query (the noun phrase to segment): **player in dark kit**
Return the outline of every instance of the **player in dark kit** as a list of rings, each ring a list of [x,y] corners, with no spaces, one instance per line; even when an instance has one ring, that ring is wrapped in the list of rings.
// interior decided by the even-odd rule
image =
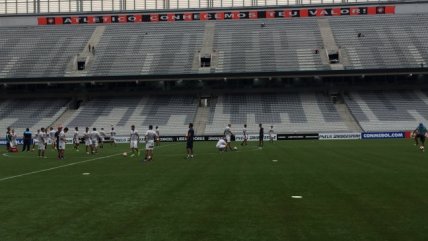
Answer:
[[[60,143],[59,137],[60,133],[64,130],[62,130],[62,126],[59,126],[57,130],[54,134],[55,145],[57,150],[58,156],[57,154],[58,159],[61,159],[61,150],[57,147],[59,147],[59,141]]]
[[[263,147],[264,131],[264,127],[263,129],[261,122],[259,125],[260,130],[259,128],[259,147]]]
[[[248,139],[247,128],[247,124],[244,124],[243,133],[243,143],[242,141],[241,146],[246,145],[247,145]]]
[[[156,141],[156,146],[160,146],[160,133],[158,125],[157,127],[156,125],[155,130],[157,136]]]
[[[193,123],[191,123],[190,122],[189,127],[186,137],[186,143],[187,155],[187,159],[195,157],[193,155],[193,146],[194,136]]]
[[[11,128],[9,127],[7,127],[6,138],[6,148],[8,152],[10,148],[11,138],[12,140],[11,133]]]
[[[424,145],[426,137],[427,132],[428,132],[425,126],[421,123],[419,123],[419,124],[415,130],[414,129],[413,134],[415,138],[416,145],[419,145],[419,140],[421,141],[420,150],[423,151],[424,151]]]
[[[30,147],[32,143],[32,134],[30,130],[28,129],[30,128],[26,128],[26,129],[23,134],[23,147],[22,151],[24,152],[25,150],[30,151]]]

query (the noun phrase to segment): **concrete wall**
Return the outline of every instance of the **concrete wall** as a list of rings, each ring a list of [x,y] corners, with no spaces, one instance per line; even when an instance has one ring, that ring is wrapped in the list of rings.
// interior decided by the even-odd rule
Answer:
[[[37,25],[37,17],[35,16],[21,16],[17,17],[11,16],[12,17],[7,16],[9,17],[0,17],[0,26],[33,26]]]
[[[396,10],[396,14],[400,14],[419,13],[428,13],[428,3],[417,3],[413,4],[397,4]]]

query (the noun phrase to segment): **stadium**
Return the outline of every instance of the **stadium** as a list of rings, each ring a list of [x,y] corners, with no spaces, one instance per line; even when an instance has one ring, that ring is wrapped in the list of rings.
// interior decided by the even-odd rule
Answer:
[[[0,187],[0,240],[292,240],[428,240],[426,224],[428,217],[428,158],[424,148],[428,115],[428,1],[312,0],[57,0],[0,0]],[[54,132],[40,135],[40,128],[51,128]],[[223,138],[229,147],[217,148]]]

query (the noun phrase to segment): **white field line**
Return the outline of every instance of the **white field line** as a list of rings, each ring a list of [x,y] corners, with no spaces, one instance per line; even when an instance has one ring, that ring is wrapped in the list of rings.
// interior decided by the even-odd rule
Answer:
[[[77,165],[83,163],[94,161],[111,157],[120,155],[123,153],[118,153],[120,154],[115,154],[107,156],[99,157],[82,161],[70,163],[68,164],[57,166],[50,168],[40,170],[26,173],[21,174],[7,177],[3,178],[0,179],[0,182],[7,180],[16,178],[30,175],[40,173],[49,171],[66,167],[71,166]]]
[[[100,157],[95,158],[82,161],[75,162],[63,165],[45,169],[35,171],[21,174],[7,177],[3,178],[0,179],[0,182],[16,178],[30,175],[40,173],[49,171],[66,167],[77,165],[83,163],[94,161],[111,157],[116,156],[122,155],[122,153],[117,153],[119,154],[114,154],[106,156]],[[164,147],[178,144],[180,143],[173,143],[175,144],[166,145],[157,147],[156,149],[162,147]]]

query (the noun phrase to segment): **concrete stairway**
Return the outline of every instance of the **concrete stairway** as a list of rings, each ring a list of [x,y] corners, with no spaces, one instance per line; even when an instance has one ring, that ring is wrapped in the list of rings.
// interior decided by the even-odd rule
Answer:
[[[361,126],[360,126],[358,122],[354,117],[350,111],[347,105],[342,101],[337,101],[335,104],[335,106],[340,116],[344,121],[349,130],[355,132],[362,132],[363,130]]]
[[[62,125],[73,116],[73,114],[77,111],[74,109],[67,109],[58,119],[53,122],[51,126],[56,127]],[[69,129],[73,129],[75,127],[72,127],[68,126]]]
[[[318,23],[320,30],[321,35],[323,42],[324,47],[324,51],[320,51],[321,57],[323,64],[330,65],[331,69],[336,70],[343,70],[345,66],[349,66],[349,59],[346,52],[337,45],[332,31],[328,19],[320,18],[322,19],[318,19]],[[334,64],[330,64],[328,56],[328,55],[332,53],[339,53],[340,60],[339,63]]]
[[[205,134],[206,124],[207,124],[209,111],[209,107],[198,107],[195,117],[194,122],[194,129],[197,135],[201,135]]]
[[[217,62],[218,56],[217,52],[213,49],[215,30],[215,23],[211,22],[210,22],[205,25],[204,37],[203,40],[203,45],[201,49],[194,53],[193,63],[192,65],[192,69],[197,71],[200,73],[210,73],[211,69],[215,69],[217,66]],[[210,56],[211,58],[211,66],[209,67],[201,67],[201,57],[205,57],[203,56]]]
[[[77,55],[68,63],[66,72],[65,76],[86,76],[87,74],[87,70],[91,68],[90,67],[93,62],[96,55],[97,50],[97,46],[100,41],[103,34],[105,30],[106,26],[97,26],[91,37],[87,43],[82,51]],[[78,60],[80,61],[84,61],[85,63],[85,70],[80,70],[80,72],[77,68],[77,64]],[[94,48],[94,52],[90,51],[90,49]]]

